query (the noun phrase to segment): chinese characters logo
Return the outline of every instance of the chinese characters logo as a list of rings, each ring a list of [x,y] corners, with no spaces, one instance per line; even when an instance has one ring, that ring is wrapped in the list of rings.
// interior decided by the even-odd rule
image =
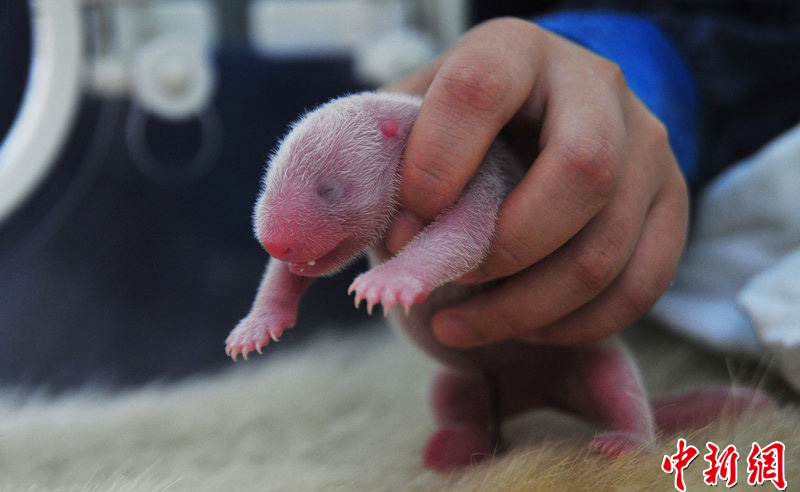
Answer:
[[[785,445],[779,441],[775,441],[762,448],[758,443],[753,442],[747,457],[747,484],[752,485],[761,485],[771,482],[777,490],[786,490],[787,482],[785,478],[784,463]],[[738,462],[740,455],[734,445],[729,445],[723,449],[711,442],[706,442],[707,453],[702,458],[708,463],[708,467],[703,471],[703,480],[706,485],[713,486],[724,483],[729,489],[738,483]],[[687,445],[686,440],[682,438],[677,441],[677,452],[672,455],[665,455],[661,465],[662,471],[669,474],[674,474],[674,487],[680,492],[686,492],[684,476],[685,471],[700,452],[695,446]]]

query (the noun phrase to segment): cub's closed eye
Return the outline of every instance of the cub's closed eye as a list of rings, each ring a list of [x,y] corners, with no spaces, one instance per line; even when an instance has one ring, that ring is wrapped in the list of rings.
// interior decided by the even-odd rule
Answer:
[[[343,191],[343,187],[339,184],[335,182],[327,182],[322,182],[317,186],[316,191],[317,195],[321,198],[327,201],[334,201],[339,199],[342,195]]]

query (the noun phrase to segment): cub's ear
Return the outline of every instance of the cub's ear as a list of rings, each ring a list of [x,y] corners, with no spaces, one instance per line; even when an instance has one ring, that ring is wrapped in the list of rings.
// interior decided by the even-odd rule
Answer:
[[[383,120],[384,121],[379,122],[379,128],[383,135],[387,137],[393,137],[397,135],[399,131],[399,125],[397,121],[393,119]]]

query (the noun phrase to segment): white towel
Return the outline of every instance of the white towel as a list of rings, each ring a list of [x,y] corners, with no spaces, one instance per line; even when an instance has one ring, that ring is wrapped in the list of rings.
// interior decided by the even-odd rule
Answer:
[[[696,219],[684,257],[672,285],[653,309],[652,316],[676,331],[719,351],[773,356],[787,381],[800,392],[800,299],[800,124],[768,145],[752,157],[736,165],[709,185],[698,199]]]

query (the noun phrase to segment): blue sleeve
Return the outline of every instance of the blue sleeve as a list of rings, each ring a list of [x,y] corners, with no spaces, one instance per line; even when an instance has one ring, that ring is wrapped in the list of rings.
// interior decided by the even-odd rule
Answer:
[[[698,178],[698,107],[695,83],[687,65],[666,35],[654,22],[645,16],[608,12],[564,12],[533,19],[537,24],[583,46],[597,54],[613,61],[619,65],[630,88],[665,125],[670,135],[670,143],[689,186],[696,187]]]

